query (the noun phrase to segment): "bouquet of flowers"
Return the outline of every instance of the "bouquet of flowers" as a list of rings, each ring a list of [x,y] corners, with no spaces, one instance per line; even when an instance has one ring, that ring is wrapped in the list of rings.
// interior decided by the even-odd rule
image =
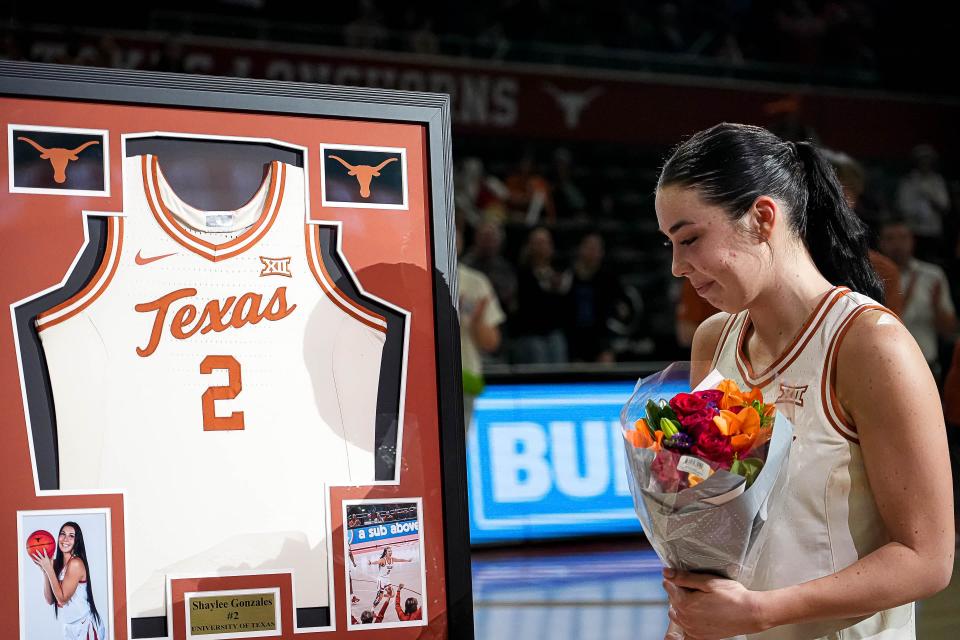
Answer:
[[[666,566],[682,570],[707,572],[746,582],[762,543],[763,526],[769,519],[770,510],[785,486],[794,426],[776,411],[774,404],[765,402],[760,389],[741,390],[736,383],[714,371],[691,393],[675,393],[678,388],[689,388],[689,363],[676,363],[661,372],[640,381],[621,413],[628,477],[635,508],[648,539]]]

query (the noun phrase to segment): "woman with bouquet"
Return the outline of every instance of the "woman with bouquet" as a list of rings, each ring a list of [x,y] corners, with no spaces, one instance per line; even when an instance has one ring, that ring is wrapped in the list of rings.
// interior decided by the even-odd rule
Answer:
[[[767,526],[772,529],[748,584],[668,569],[663,573],[670,602],[671,634],[695,640],[747,635],[762,640],[830,638],[888,640],[915,639],[914,603],[947,587],[953,569],[954,539],[949,457],[937,388],[917,344],[897,318],[881,305],[882,287],[868,260],[865,227],[847,205],[831,167],[812,144],[784,142],[761,127],[721,124],[696,134],[677,147],[662,169],[656,195],[657,222],[673,250],[673,275],[687,278],[701,297],[722,311],[699,326],[692,345],[692,386],[716,368],[743,388],[758,387],[795,428],[786,489]]]

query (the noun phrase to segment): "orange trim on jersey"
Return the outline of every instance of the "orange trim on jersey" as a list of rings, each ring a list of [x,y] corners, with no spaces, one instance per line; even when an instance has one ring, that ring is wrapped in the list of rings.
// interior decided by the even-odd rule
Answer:
[[[63,302],[37,316],[36,323],[38,332],[56,325],[73,317],[88,307],[106,290],[116,273],[122,252],[124,222],[122,217],[108,217],[107,237],[105,253],[98,269],[93,277],[81,291]],[[68,309],[89,295],[90,297],[63,315],[52,317]]]
[[[262,211],[253,225],[236,238],[219,245],[191,235],[176,218],[175,214],[168,208],[161,196],[159,181],[161,171],[156,157],[152,155],[148,165],[147,156],[142,157],[142,171],[145,195],[154,217],[166,234],[179,244],[194,253],[215,262],[239,255],[253,246],[270,230],[277,218],[285,188],[286,169],[283,164],[275,161],[271,163],[270,180]],[[222,253],[226,249],[230,249],[242,244],[240,248]],[[252,197],[247,204],[253,201]]]
[[[852,442],[859,443],[858,437],[849,435],[857,433],[857,427],[848,416],[839,401],[836,391],[837,364],[840,346],[846,334],[852,328],[854,320],[867,311],[876,310],[885,312],[896,317],[888,308],[875,304],[866,304],[854,308],[842,322],[837,332],[832,339],[826,355],[821,381],[821,401],[823,405],[823,411],[832,427],[844,437]]]
[[[760,375],[756,375],[751,364],[742,352],[749,320],[749,313],[741,326],[737,342],[735,357],[738,368],[745,381],[756,387],[764,387],[774,380],[778,372],[782,372],[798,358],[825,320],[830,311],[850,290],[845,287],[839,286],[834,288],[824,296],[807,319],[800,331],[791,342],[772,363],[763,370]]]
[[[386,333],[386,319],[379,314],[364,308],[357,304],[340,290],[329,275],[323,262],[322,256],[316,235],[309,224],[304,225],[307,259],[308,264],[315,278],[332,302],[347,314],[373,329]],[[381,321],[383,325],[371,321],[366,315]],[[319,265],[320,271],[316,270]]]
[[[711,370],[716,368],[724,346],[731,330],[736,321],[738,314],[730,314],[730,315],[725,323],[720,335],[711,364]]]

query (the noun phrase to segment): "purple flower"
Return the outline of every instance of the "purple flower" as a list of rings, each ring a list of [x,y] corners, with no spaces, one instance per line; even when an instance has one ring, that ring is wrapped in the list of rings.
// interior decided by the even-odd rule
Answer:
[[[693,444],[693,439],[688,435],[682,432],[674,435],[669,438],[665,439],[663,443],[667,448],[679,451],[687,451]]]

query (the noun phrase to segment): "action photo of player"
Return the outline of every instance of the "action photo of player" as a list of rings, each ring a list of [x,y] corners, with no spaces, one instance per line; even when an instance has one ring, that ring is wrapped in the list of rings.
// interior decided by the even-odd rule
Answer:
[[[373,624],[385,626],[414,626],[424,624],[426,600],[424,591],[423,542],[420,528],[421,501],[417,500],[385,502],[366,500],[344,501],[345,544],[350,610],[350,626]]]

